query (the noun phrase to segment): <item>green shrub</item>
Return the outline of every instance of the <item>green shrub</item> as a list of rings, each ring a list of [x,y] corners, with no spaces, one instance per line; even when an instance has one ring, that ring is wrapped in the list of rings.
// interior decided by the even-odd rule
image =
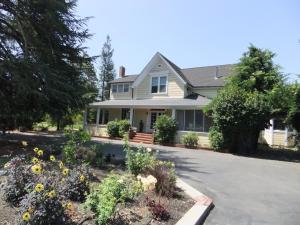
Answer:
[[[160,194],[161,195],[169,197],[173,197],[176,191],[176,175],[174,167],[174,163],[165,161],[156,160],[154,164],[147,169],[147,173],[151,174],[153,176],[157,179],[157,182],[155,187],[156,193]]]
[[[190,148],[196,148],[198,145],[198,141],[199,139],[197,133],[193,132],[190,132],[182,136],[182,142],[184,143],[185,147]]]
[[[123,175],[123,176],[115,174],[111,174],[102,181],[103,182],[89,194],[85,203],[85,207],[88,208],[94,212],[96,216],[96,220],[98,225],[102,225],[106,224],[113,215],[114,214],[117,203],[127,201],[125,200],[131,199],[142,191],[141,187],[140,182],[136,181],[134,177],[130,175]]]
[[[118,132],[119,137],[123,137],[129,130],[131,126],[129,121],[127,120],[120,120],[119,122],[118,120],[119,130],[119,134]]]
[[[63,160],[68,163],[76,163],[77,159],[76,160],[77,152],[78,148],[86,143],[91,140],[91,136],[86,132],[79,130],[81,131],[71,131],[73,130],[65,132],[65,136],[67,137],[67,141],[63,148]]]
[[[162,115],[158,117],[154,125],[155,131],[155,141],[157,141],[161,144],[166,144],[173,143],[176,134],[177,128],[176,121],[170,117],[166,115]]]
[[[150,166],[154,163],[156,158],[152,150],[152,149],[140,146],[137,150],[133,150],[130,146],[127,139],[126,138],[124,146],[124,150],[126,153],[126,164],[127,168],[132,174],[137,175],[143,172],[146,168]]]
[[[109,137],[119,137],[119,124],[117,120],[113,121],[111,121],[107,123],[107,130]]]
[[[3,194],[4,200],[14,206],[16,206],[20,203],[22,199],[28,192],[26,188],[29,182],[30,183],[33,179],[33,175],[30,170],[30,166],[25,164],[25,162],[24,158],[20,157],[15,157],[5,164],[6,176],[7,174],[6,179],[4,183],[2,184]]]
[[[209,134],[209,136],[210,144],[213,149],[218,151],[224,148],[225,144],[224,138],[222,133],[215,129],[210,129]]]

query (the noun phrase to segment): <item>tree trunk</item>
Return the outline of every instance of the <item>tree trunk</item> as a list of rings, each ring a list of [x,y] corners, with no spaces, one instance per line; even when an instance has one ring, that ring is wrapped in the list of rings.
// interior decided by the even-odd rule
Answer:
[[[256,130],[252,131],[248,130],[250,131],[241,132],[238,136],[237,142],[235,148],[235,152],[239,154],[249,155],[250,154],[256,153],[258,144],[258,141],[260,130]]]
[[[60,129],[60,120],[58,118],[57,123],[57,131],[61,130]]]

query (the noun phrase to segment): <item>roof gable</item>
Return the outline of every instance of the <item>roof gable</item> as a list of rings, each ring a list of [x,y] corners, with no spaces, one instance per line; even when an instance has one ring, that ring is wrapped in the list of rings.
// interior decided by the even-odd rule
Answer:
[[[167,65],[168,69],[170,69],[177,77],[178,75],[179,80],[185,84],[187,83],[180,73],[180,68],[176,69],[175,64],[171,63],[168,59],[158,52],[152,57],[152,58],[142,71],[133,84],[132,87],[137,87],[150,72],[153,67],[161,60]]]

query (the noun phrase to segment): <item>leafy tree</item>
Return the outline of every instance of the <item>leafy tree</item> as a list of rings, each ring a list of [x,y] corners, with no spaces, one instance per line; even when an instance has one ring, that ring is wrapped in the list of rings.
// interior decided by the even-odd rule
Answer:
[[[229,149],[233,152],[245,154],[254,153],[257,148],[257,143],[260,131],[269,126],[269,120],[279,111],[276,100],[277,92],[283,84],[283,76],[280,74],[279,69],[273,62],[273,58],[275,54],[267,50],[263,50],[253,46],[250,46],[247,53],[246,51],[238,63],[224,88],[219,92],[217,96],[210,104],[205,111],[213,117],[213,124],[212,131],[215,133],[209,137],[219,137],[217,146],[222,146]]]
[[[20,0],[16,1],[8,0],[2,0],[0,4],[0,106],[0,125],[2,130],[14,128],[18,126],[31,126],[33,121],[38,121],[46,112],[58,122],[64,117],[80,110],[88,103],[93,100],[96,92],[96,77],[91,63],[92,58],[86,55],[84,47],[82,45],[85,40],[90,36],[85,28],[86,19],[79,18],[73,13],[76,6],[76,0],[65,1],[61,0],[54,0],[34,1]]]
[[[109,82],[113,80],[115,77],[115,73],[114,64],[112,60],[113,53],[114,51],[111,46],[111,40],[109,35],[107,35],[106,40],[102,48],[101,56],[100,77],[100,81],[101,99],[102,101],[108,99],[109,99],[110,89]]]

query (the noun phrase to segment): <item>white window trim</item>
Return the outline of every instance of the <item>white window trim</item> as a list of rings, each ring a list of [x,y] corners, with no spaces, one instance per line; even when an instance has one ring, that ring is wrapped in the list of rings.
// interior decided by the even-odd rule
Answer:
[[[150,94],[155,95],[167,95],[168,93],[168,73],[166,72],[160,73],[162,72],[157,72],[155,73],[151,73],[150,76]],[[166,77],[166,91],[164,92],[160,92],[160,77]],[[158,78],[158,92],[156,93],[152,93],[152,79],[154,78]]]
[[[128,83],[121,83],[119,84],[112,84],[111,92],[114,94],[123,93],[129,93],[130,88],[130,84]],[[128,91],[126,92],[124,92],[124,85],[128,85]],[[116,86],[116,92],[113,92],[113,86]],[[119,91],[118,86],[122,86],[122,90],[121,88],[122,91]]]
[[[206,133],[206,134],[210,132],[205,131],[205,116],[202,109],[180,109],[176,110],[175,115],[175,117],[178,110],[183,111],[183,130],[179,130],[177,131],[189,132]],[[186,117],[185,115],[187,110],[192,110],[194,111],[193,116],[193,130],[186,130],[185,127],[185,123]],[[202,131],[198,131],[194,130],[196,129],[196,122],[195,120],[196,110],[198,110],[202,111],[203,128],[203,130]]]

